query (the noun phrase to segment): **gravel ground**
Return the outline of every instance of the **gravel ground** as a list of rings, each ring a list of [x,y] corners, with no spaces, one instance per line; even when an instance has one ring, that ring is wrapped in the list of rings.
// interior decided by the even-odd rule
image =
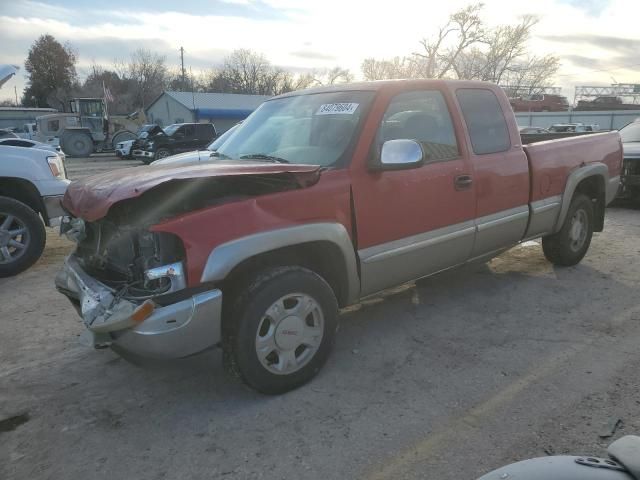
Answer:
[[[219,350],[179,361],[131,365],[109,350],[91,351],[77,342],[83,327],[68,301],[53,289],[53,278],[71,244],[50,230],[45,256],[30,270],[0,284],[0,479],[198,479],[470,479],[510,461],[553,453],[590,453],[603,456],[606,444],[624,434],[640,432],[640,208],[624,204],[608,210],[605,232],[595,235],[588,256],[575,268],[553,268],[543,257],[539,243],[529,242],[485,264],[469,266],[399,288],[343,312],[335,351],[318,377],[306,386],[280,397],[267,397],[249,390],[223,372]],[[92,157],[88,162],[70,160],[69,171],[74,178],[117,166],[140,164]],[[603,439],[598,435],[616,418],[622,421],[613,438]]]

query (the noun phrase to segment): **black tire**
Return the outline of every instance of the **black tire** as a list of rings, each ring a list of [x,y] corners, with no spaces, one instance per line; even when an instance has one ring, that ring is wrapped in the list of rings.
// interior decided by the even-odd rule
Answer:
[[[40,258],[45,246],[46,234],[44,225],[37,213],[24,203],[5,197],[0,197],[0,277],[7,277],[15,275],[29,268]],[[26,229],[24,235],[12,237],[6,233],[10,231],[14,232],[22,228]],[[26,244],[26,248],[18,249],[9,244],[9,240],[22,244]],[[6,252],[9,252],[9,259],[6,258]]]
[[[130,131],[126,130],[120,130],[113,135],[111,141],[112,149],[116,149],[118,143],[129,140],[134,140],[137,138],[136,134]]]
[[[92,152],[93,154],[94,147],[92,138],[86,133],[82,132],[65,132],[62,137],[63,149],[66,154],[71,157],[88,157]]]
[[[338,304],[333,290],[323,278],[306,268],[290,266],[271,268],[253,277],[242,291],[234,296],[229,309],[225,309],[227,314],[223,330],[224,366],[255,390],[267,394],[280,394],[294,389],[306,383],[317,374],[326,361],[333,345],[338,324]],[[323,316],[322,327],[322,337],[317,348],[296,371],[289,373],[272,373],[258,358],[256,342],[266,318],[266,311],[285,296],[301,294],[315,301]],[[273,336],[275,345],[278,330],[274,325]],[[296,358],[299,347],[290,349]],[[291,335],[286,329],[283,334]],[[307,347],[303,347],[302,356]]]
[[[542,245],[544,254],[547,259],[554,264],[560,266],[573,266],[580,262],[588,250],[592,238],[594,226],[594,208],[592,200],[584,194],[576,193],[573,198],[570,205],[562,228],[555,234],[548,236],[542,238]],[[578,217],[583,218],[586,224],[580,231],[584,231],[584,237],[578,234],[579,240],[576,239],[576,232],[573,232],[574,222],[578,221]]]
[[[156,152],[154,156],[154,160],[158,160],[172,155],[171,151],[169,149],[165,148],[161,148],[156,151]]]

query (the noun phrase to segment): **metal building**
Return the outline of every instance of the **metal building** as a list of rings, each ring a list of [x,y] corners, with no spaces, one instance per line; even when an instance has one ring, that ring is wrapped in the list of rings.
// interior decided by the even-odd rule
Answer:
[[[155,123],[163,127],[174,123],[193,122],[211,122],[215,124],[218,133],[222,133],[241,120],[245,118],[262,103],[272,97],[257,95],[231,94],[221,93],[204,93],[165,91],[152,102],[145,110],[147,120],[151,123]]]

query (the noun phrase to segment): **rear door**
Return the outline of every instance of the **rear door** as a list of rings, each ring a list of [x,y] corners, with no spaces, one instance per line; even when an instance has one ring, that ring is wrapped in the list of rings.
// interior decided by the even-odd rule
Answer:
[[[197,148],[201,149],[207,146],[214,140],[215,136],[215,129],[213,124],[206,123],[196,125],[196,138],[195,143]]]
[[[197,138],[195,125],[191,124],[185,124],[180,130],[183,134],[182,138],[177,140],[176,145],[176,152],[185,152],[192,151],[197,149],[196,142]]]
[[[461,88],[456,90],[456,95],[467,129],[476,199],[476,224],[477,232],[471,258],[480,257],[516,243],[521,240],[525,232],[529,215],[529,172],[528,161],[520,143],[520,138],[514,123],[510,126],[503,112],[508,112],[509,105],[505,97],[496,95],[490,88]]]
[[[448,91],[433,89],[399,92],[388,99],[378,100],[384,104],[373,110],[383,112],[370,154],[378,156],[384,141],[396,139],[410,139],[418,141],[426,154],[425,165],[408,170],[378,171],[356,168],[352,170],[353,197],[357,224],[357,240],[361,264],[362,296],[465,262],[469,258],[473,246],[475,201],[474,187],[470,177],[472,168],[463,145],[459,142],[460,130],[456,131],[451,113],[454,102]]]

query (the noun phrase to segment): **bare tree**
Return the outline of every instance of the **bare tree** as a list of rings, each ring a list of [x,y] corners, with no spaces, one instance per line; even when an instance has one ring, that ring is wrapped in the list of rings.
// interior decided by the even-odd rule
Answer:
[[[559,59],[552,55],[541,57],[532,56],[528,52],[527,45],[532,30],[538,22],[537,17],[525,16],[515,25],[505,25],[489,28],[484,25],[480,16],[483,5],[479,2],[464,8],[451,15],[446,24],[438,29],[438,33],[432,38],[420,40],[422,51],[414,53],[411,58],[398,57],[388,60],[365,59],[361,67],[362,75],[368,80],[402,78],[451,78],[481,80],[522,85],[527,84],[535,87],[548,86],[549,81],[559,68]]]
[[[479,14],[483,7],[483,3],[477,3],[468,6],[452,14],[445,25],[440,28],[436,37],[429,39],[423,38],[420,43],[424,51],[413,54],[420,59],[423,66],[422,76],[426,78],[443,78],[448,75],[459,55],[474,44],[485,41],[486,36],[484,26]]]
[[[522,95],[523,93],[528,94],[538,93],[545,87],[551,86],[550,80],[560,67],[560,63],[558,57],[551,55],[547,55],[542,57],[532,56],[528,56],[514,64],[510,70],[502,77],[502,84],[509,86],[516,96]]]
[[[219,90],[233,93],[256,94],[270,94],[274,83],[281,72],[279,69],[275,69],[264,55],[247,49],[237,49],[225,58],[223,66],[213,79],[213,86]]]
[[[294,73],[273,65],[263,54],[245,49],[240,49],[232,52],[224,61],[222,68],[218,70],[213,69],[206,73],[202,85],[206,91],[216,92],[250,94],[275,95],[312,86],[331,84],[349,81],[354,77],[348,70],[338,67],[332,69],[316,71],[300,74]]]
[[[529,15],[523,17],[520,23],[514,26],[499,26],[492,30],[488,36],[487,40],[488,48],[485,54],[485,66],[482,80],[491,81],[495,83],[500,83],[504,75],[512,70],[516,62],[526,54],[526,44],[529,39],[532,27],[538,23],[538,19]]]
[[[421,61],[415,58],[407,57],[393,57],[395,58],[378,60],[374,58],[368,58],[363,61],[361,65],[361,71],[365,80],[399,79],[408,78],[415,78],[420,76],[421,66]]]
[[[138,49],[132,55],[126,69],[126,77],[134,81],[136,86],[136,99],[137,105],[144,109],[148,102],[154,97],[161,93],[165,85],[167,77],[167,68],[165,64],[165,57],[146,49]]]

